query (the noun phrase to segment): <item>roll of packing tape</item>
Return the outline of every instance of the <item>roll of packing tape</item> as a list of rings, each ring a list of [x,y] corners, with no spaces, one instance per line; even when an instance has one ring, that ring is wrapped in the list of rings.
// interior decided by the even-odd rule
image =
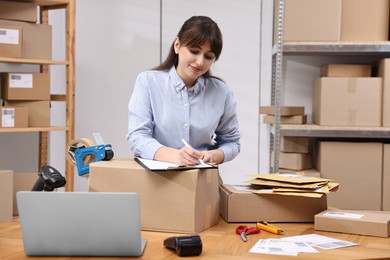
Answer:
[[[66,151],[68,156],[67,157],[68,161],[74,165],[76,165],[76,161],[75,152],[77,149],[90,147],[96,145],[93,141],[87,138],[77,138],[79,139],[75,139],[72,141],[70,143],[67,147],[67,151]],[[85,165],[90,163],[93,162],[94,158],[93,156],[89,155],[85,157],[83,163]]]

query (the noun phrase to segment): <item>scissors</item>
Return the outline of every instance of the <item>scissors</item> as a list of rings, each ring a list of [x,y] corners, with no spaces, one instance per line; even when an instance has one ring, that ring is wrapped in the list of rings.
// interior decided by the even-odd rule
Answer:
[[[260,228],[256,227],[248,227],[245,225],[241,225],[236,228],[236,234],[238,234],[240,235],[242,240],[245,242],[247,241],[247,235],[259,233],[260,232]]]

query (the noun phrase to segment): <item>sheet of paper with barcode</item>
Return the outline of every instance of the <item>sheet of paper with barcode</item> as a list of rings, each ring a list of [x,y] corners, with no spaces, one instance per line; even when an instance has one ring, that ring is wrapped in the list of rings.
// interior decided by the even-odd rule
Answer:
[[[318,251],[312,247],[304,243],[284,240],[278,239],[260,239],[250,250],[249,252],[254,253],[281,255],[297,256],[300,253],[318,253]]]
[[[14,109],[15,108],[2,108],[1,126],[4,127],[14,127],[15,125],[15,119],[14,114],[15,116]]]
[[[22,74],[10,73],[9,76],[9,82],[10,88],[33,88],[33,75],[31,74]]]
[[[290,237],[282,238],[282,240],[298,242],[302,242],[307,244],[313,247],[316,247],[325,250],[334,249],[352,246],[357,246],[358,244],[347,241],[341,240],[315,234],[307,234],[309,235],[294,236]]]
[[[15,29],[10,29],[0,28],[0,43],[5,44],[12,44],[16,45],[19,44],[19,30]]]

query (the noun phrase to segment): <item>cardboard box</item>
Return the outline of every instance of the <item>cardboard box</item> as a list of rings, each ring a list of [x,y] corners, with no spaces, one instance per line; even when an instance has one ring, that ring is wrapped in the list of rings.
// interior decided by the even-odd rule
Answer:
[[[301,41],[339,41],[341,32],[341,6],[342,8],[341,0],[285,0],[284,4],[285,8],[284,17],[284,31],[283,40],[292,42]],[[274,37],[276,43],[276,33]],[[278,16],[276,13],[275,20]],[[277,13],[278,8],[275,9]]]
[[[14,26],[10,26],[2,25],[0,22],[0,57],[21,58],[22,56],[22,43],[23,31],[22,27]]]
[[[374,142],[340,142],[322,141],[318,143],[317,163],[316,167],[321,174],[322,178],[332,179],[341,185],[337,192],[333,192],[328,195],[328,206],[340,209],[351,210],[381,210],[382,204],[382,173],[383,151],[383,144]]]
[[[336,232],[355,234],[373,236],[386,237],[390,237],[390,212],[377,212],[361,211],[331,210],[327,210],[320,213],[315,216],[315,229],[318,230]]]
[[[305,124],[307,119],[306,115],[297,115],[293,116],[281,116],[280,119],[280,123],[283,124]],[[274,115],[264,115],[263,119],[263,123],[270,124],[274,124],[276,120]]]
[[[52,56],[52,29],[51,25],[43,24],[39,24],[23,22],[4,20],[0,19],[0,28],[3,26],[10,26],[20,28],[22,28],[22,53],[21,57],[29,59],[36,59],[51,60]]]
[[[0,107],[0,128],[4,128],[9,127],[13,128],[18,127],[22,128],[24,127],[28,127],[28,117],[29,111],[27,107]]]
[[[280,112],[281,116],[287,116],[300,115],[304,115],[304,107],[298,106],[283,106],[279,109],[281,110]],[[260,114],[276,115],[275,114],[275,107],[273,106],[261,106],[260,109]]]
[[[14,216],[18,216],[18,210],[16,200],[16,193],[19,191],[31,191],[31,190],[35,183],[38,179],[39,178],[37,173],[14,173],[13,176],[13,214]]]
[[[0,211],[0,223],[11,222],[12,222],[13,213],[13,204],[12,200],[13,186],[13,171],[9,170],[0,169],[0,206],[1,204]]]
[[[320,198],[313,198],[297,196],[292,196],[272,194],[255,194],[241,185],[231,185],[221,184],[219,189],[221,198],[220,213],[223,218],[228,222],[256,222],[260,221],[279,222],[313,222],[315,215],[327,209],[327,197],[323,196]]]
[[[280,151],[283,152],[303,153],[309,153],[310,149],[310,145],[309,138],[305,137],[299,137],[285,136],[281,136],[280,141]]]
[[[372,68],[371,65],[346,64],[325,64],[321,66],[321,72],[320,76],[323,77],[371,77],[372,72]]]
[[[382,77],[383,81],[382,88],[382,126],[386,127],[390,127],[390,59],[383,59],[379,61],[378,68],[378,77]]]
[[[37,22],[37,5],[33,3],[23,2],[0,1],[0,19],[11,20],[21,21],[32,22],[34,23]]]
[[[1,73],[1,79],[2,83],[1,85],[2,95],[3,99],[10,100],[50,100],[50,73]]]
[[[293,153],[279,152],[279,167],[284,169],[288,169],[298,171],[312,168],[313,167],[312,162],[312,157],[310,153]],[[274,159],[273,152],[271,157],[272,165]]]
[[[45,127],[50,126],[50,101],[7,101],[6,99],[5,104],[6,106],[21,107],[28,107],[29,112],[28,113],[28,126],[31,127]]]
[[[381,126],[381,120],[382,78],[351,78],[323,77],[321,78],[316,78],[313,89],[313,122],[318,125],[351,126]]]
[[[383,191],[382,198],[382,210],[389,211],[390,211],[390,144],[384,144],[383,159],[383,174],[382,193]]]
[[[218,191],[219,179],[218,169],[178,171],[159,171],[154,172],[146,170],[135,161],[128,159],[115,159],[110,161],[103,161],[90,164],[89,183],[89,191],[94,192],[101,192],[105,191],[118,192],[135,192],[140,195],[141,203],[141,224],[143,230],[148,230],[191,234],[198,233],[218,223],[219,217],[219,193]]]
[[[363,42],[388,41],[389,21],[389,0],[342,0],[341,41],[354,42]]]

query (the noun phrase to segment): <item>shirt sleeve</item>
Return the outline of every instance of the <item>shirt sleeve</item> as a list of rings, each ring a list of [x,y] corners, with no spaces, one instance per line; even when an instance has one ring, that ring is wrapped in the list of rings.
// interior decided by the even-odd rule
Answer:
[[[157,140],[153,138],[153,127],[154,129],[153,114],[150,96],[147,80],[147,74],[141,73],[137,77],[131,98],[128,105],[128,127],[127,140],[133,152],[135,157],[141,157],[147,159],[153,159],[156,151],[163,146]]]
[[[215,139],[219,149],[221,149],[224,153],[224,163],[233,160],[240,152],[240,144],[241,134],[239,130],[239,124],[236,112],[237,105],[233,95],[233,92],[226,86],[228,90],[228,93],[226,97],[225,106],[224,112],[220,120],[218,127],[216,131],[216,139]]]

